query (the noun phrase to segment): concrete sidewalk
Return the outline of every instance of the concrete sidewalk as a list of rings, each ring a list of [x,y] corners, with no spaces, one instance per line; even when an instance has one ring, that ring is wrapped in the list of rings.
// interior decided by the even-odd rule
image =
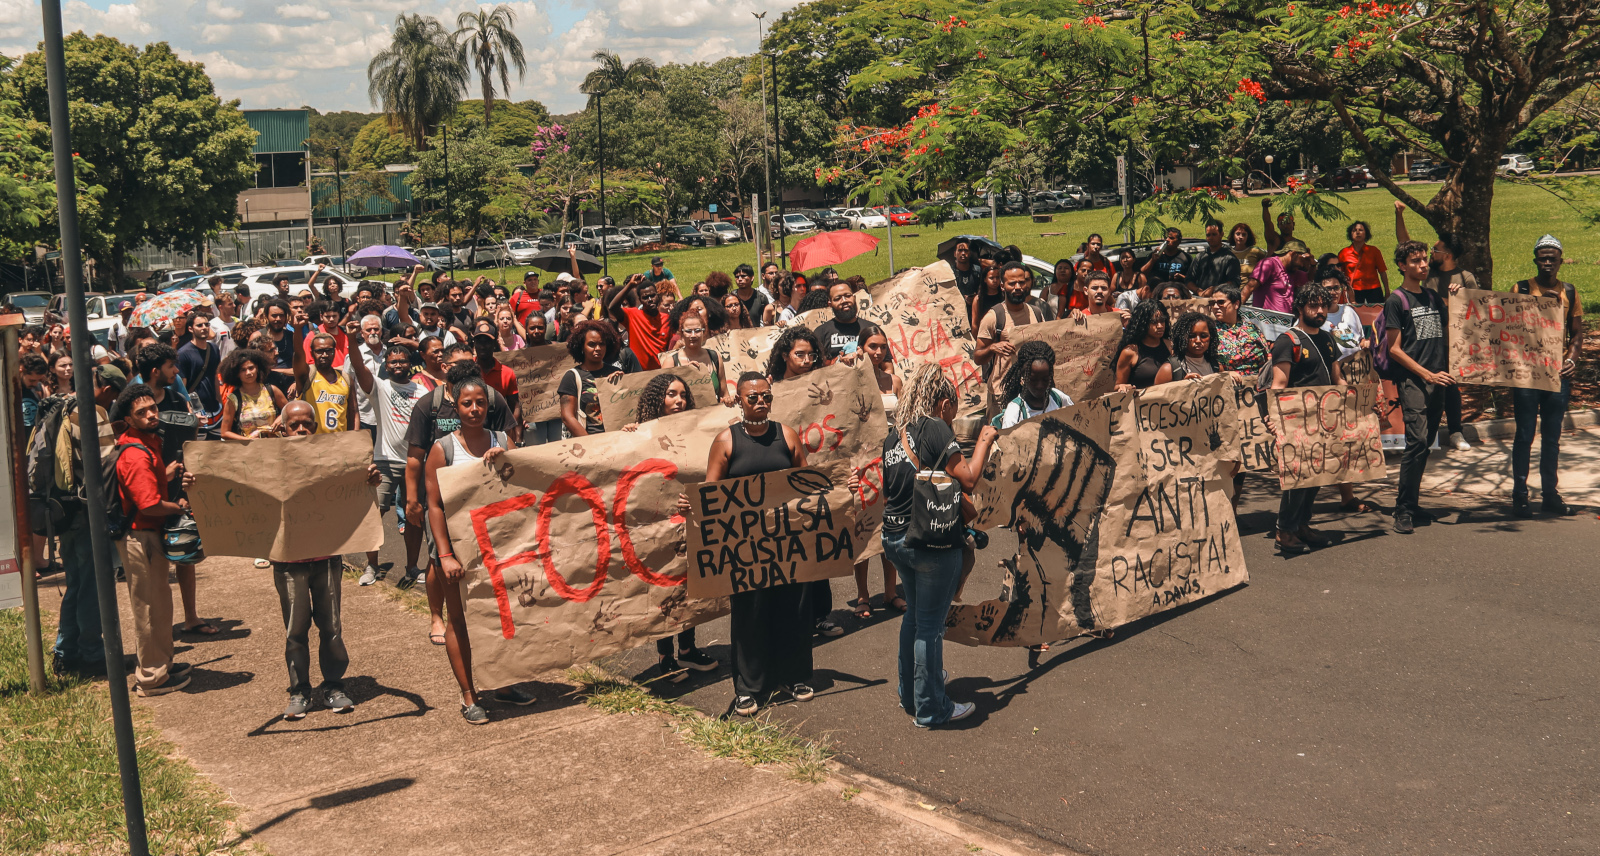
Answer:
[[[1429,459],[1422,486],[1424,491],[1444,493],[1466,493],[1510,499],[1512,489],[1511,462],[1512,437],[1494,437],[1474,444],[1470,451],[1434,450]],[[1600,505],[1600,427],[1563,433],[1560,448],[1560,491],[1566,502],[1587,506]],[[1540,441],[1536,438],[1532,449],[1529,482],[1534,504],[1540,500],[1539,463]],[[1391,473],[1399,459],[1391,457]]]
[[[244,809],[238,829],[272,853],[413,854],[432,856],[505,853],[910,854],[1032,853],[1039,843],[1010,840],[972,827],[905,792],[856,773],[834,771],[820,784],[798,784],[779,771],[717,759],[682,742],[665,717],[608,715],[583,705],[566,683],[525,684],[540,700],[528,709],[491,706],[492,724],[471,727],[458,714],[458,692],[442,649],[427,642],[427,618],[408,611],[380,591],[345,581],[344,628],[352,660],[346,688],[358,708],[342,717],[319,709],[297,723],[279,717],[287,698],[282,628],[271,576],[243,559],[218,558],[199,566],[199,611],[224,631],[213,637],[180,636],[177,659],[194,664],[195,677],[186,691],[134,702],[149,706],[165,736]],[[59,576],[41,584],[42,602],[55,609],[61,593]],[[131,652],[130,620],[124,608],[125,644]]]

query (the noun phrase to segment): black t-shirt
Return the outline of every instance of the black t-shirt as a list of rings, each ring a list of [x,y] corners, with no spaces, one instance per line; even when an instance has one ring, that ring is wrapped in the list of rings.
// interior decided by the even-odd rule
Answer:
[[[596,380],[603,378],[623,369],[614,363],[603,367],[597,372],[591,373],[579,365],[564,373],[558,385],[558,396],[572,396],[578,398],[578,412],[584,416],[586,431],[590,434],[602,433],[605,429],[601,416]],[[623,426],[614,426],[619,429]]]
[[[1241,285],[1241,264],[1229,245],[1223,245],[1214,253],[1207,251],[1192,260],[1188,268],[1188,276],[1190,284],[1197,292],[1215,288],[1224,284]]]
[[[883,528],[886,533],[901,533],[907,529],[913,498],[913,485],[917,471],[903,450],[899,431],[891,431],[885,441],[882,462],[885,502]],[[923,469],[943,470],[948,456],[961,453],[950,425],[937,418],[923,417],[907,428],[906,434],[912,446],[912,450]]]
[[[952,262],[952,269],[954,273],[956,287],[965,300],[970,304],[970,300],[982,287],[984,280],[984,272],[982,267],[975,263],[971,265],[971,269],[967,271],[962,271]]]
[[[1154,262],[1146,278],[1152,285],[1177,279],[1181,275],[1186,276],[1192,259],[1187,252],[1180,250],[1170,255],[1164,255],[1159,249],[1154,256]]]
[[[1332,368],[1337,361],[1339,352],[1332,337],[1327,331],[1319,330],[1310,336],[1309,347],[1305,331],[1293,328],[1278,337],[1271,349],[1271,361],[1273,365],[1285,362],[1289,364],[1288,387],[1325,386],[1333,384]]]
[[[859,320],[847,323],[840,322],[836,319],[830,319],[817,326],[814,332],[822,347],[824,358],[830,362],[843,354],[850,354],[856,352],[861,326]]]
[[[765,307],[771,302],[765,293],[759,290],[752,290],[752,295],[748,298],[736,295],[747,312],[752,326],[762,326]]]
[[[1445,371],[1448,366],[1448,349],[1445,334],[1443,304],[1437,294],[1425,288],[1419,293],[1411,293],[1397,288],[1386,300],[1383,311],[1387,329],[1400,331],[1400,348],[1424,369],[1433,372]],[[1394,359],[1391,364],[1397,372],[1405,372]]]
[[[460,419],[453,400],[447,395],[436,395],[435,391],[431,391],[415,402],[406,434],[407,445],[420,447],[427,455],[437,440],[460,428]],[[511,411],[504,397],[491,392],[489,409],[484,428],[491,431],[506,431],[511,421]],[[433,406],[437,398],[438,408]]]
[[[276,335],[280,338],[273,338],[275,349],[274,368],[293,369],[293,343],[292,328],[287,326]],[[266,335],[272,336],[274,335],[269,328]]]

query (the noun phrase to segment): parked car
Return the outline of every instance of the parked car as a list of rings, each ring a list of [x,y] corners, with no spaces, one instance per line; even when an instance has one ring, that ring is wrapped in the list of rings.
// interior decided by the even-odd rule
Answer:
[[[438,271],[451,270],[459,267],[455,256],[448,247],[440,246],[430,246],[421,248],[414,253],[430,271]]]
[[[1318,177],[1315,181],[1315,186],[1336,189],[1365,189],[1370,181],[1364,169],[1341,167]]]
[[[504,248],[506,256],[512,264],[525,265],[531,263],[533,256],[539,252],[539,247],[534,242],[524,238],[514,238],[504,242]]]
[[[1445,178],[1449,171],[1448,165],[1436,164],[1430,160],[1422,159],[1413,162],[1407,172],[1407,177],[1413,181],[1438,180]]]
[[[307,256],[301,260],[301,264],[314,267],[319,264],[325,265],[329,267],[345,268],[345,257],[325,254]]]
[[[966,199],[960,203],[965,210],[969,219],[988,219],[991,215],[991,209],[986,199]]]
[[[109,340],[109,330],[117,324],[120,318],[120,311],[124,305],[134,305],[135,297],[131,294],[108,294],[97,292],[85,293],[85,303],[87,323],[90,332],[100,344],[107,345]],[[56,294],[49,301],[48,312],[67,318],[66,294]]]
[[[229,287],[242,283],[249,288],[252,304],[260,295],[277,296],[275,282],[280,275],[288,277],[290,294],[299,294],[309,289],[309,284],[317,269],[313,266],[299,266],[291,268],[271,267],[255,267],[229,276],[239,276],[237,283],[224,283]],[[328,268],[323,271],[321,277],[333,276],[341,282],[341,296],[351,298],[361,281],[339,270]],[[211,293],[208,284],[202,279],[197,282],[197,289],[207,294]]]
[[[667,227],[663,237],[666,242],[696,247],[705,247],[709,245],[709,239],[694,226],[689,224],[677,224]]]
[[[21,291],[8,294],[3,298],[22,312],[27,323],[41,323],[51,303],[52,296],[49,292],[31,291]]]
[[[569,246],[576,247],[579,251],[593,255],[599,255],[599,246],[584,239],[574,232],[541,235],[536,241],[541,250],[554,249],[563,249]]]
[[[215,268],[215,272],[220,273],[225,273],[235,271],[241,271],[249,268],[250,265],[243,263],[227,263],[219,266]]]
[[[1508,154],[1501,157],[1497,171],[1502,174],[1518,176],[1525,176],[1533,172],[1537,166],[1528,156],[1521,154]]]
[[[497,265],[506,257],[506,249],[502,243],[494,241],[485,235],[473,240],[463,240],[453,250],[459,267],[474,268]]]
[[[887,228],[889,224],[888,220],[878,208],[851,208],[846,210],[844,216],[849,220],[852,229]]]
[[[622,233],[618,227],[612,226],[585,226],[579,229],[579,237],[597,247],[603,247],[604,253],[612,253],[625,252],[634,248],[635,244],[632,238]]]
[[[630,227],[621,227],[620,231],[632,239],[636,248],[647,244],[660,242],[662,234],[658,228],[651,226],[632,226]]]
[[[1114,188],[1094,190],[1090,193],[1091,205],[1096,208],[1103,207],[1120,206],[1122,201],[1121,196]]]
[[[916,225],[920,222],[915,213],[903,206],[896,205],[894,206],[888,206],[883,209],[891,221],[896,225],[906,226],[911,225]]]
[[[185,268],[181,269],[170,269],[153,273],[147,281],[151,291],[159,291],[161,286],[169,284],[200,275],[197,270]],[[296,259],[293,264],[301,264]]]
[[[807,234],[818,230],[818,225],[809,217],[801,213],[790,212],[784,214],[781,219],[774,221],[771,227],[771,233],[774,238],[784,235]]]
[[[833,209],[814,209],[796,212],[806,215],[821,229],[827,231],[850,229],[850,220]]]
[[[1058,197],[1064,200],[1070,200],[1077,203],[1077,207],[1085,207],[1090,205],[1092,200],[1091,193],[1080,185],[1069,184],[1055,191]]]
[[[701,233],[707,236],[710,242],[717,246],[744,241],[744,234],[740,228],[731,223],[718,221],[704,223],[700,229]]]

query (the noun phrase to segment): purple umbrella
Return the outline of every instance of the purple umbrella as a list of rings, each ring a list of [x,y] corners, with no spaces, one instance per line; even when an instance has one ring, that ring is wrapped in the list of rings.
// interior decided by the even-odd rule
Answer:
[[[371,268],[409,268],[423,263],[420,259],[401,247],[389,245],[374,245],[363,249],[346,259],[347,265]]]

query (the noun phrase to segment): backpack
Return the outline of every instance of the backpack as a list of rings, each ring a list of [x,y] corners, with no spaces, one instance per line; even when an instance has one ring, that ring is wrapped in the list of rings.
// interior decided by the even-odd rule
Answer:
[[[131,516],[124,511],[122,499],[123,491],[117,467],[123,453],[136,447],[154,460],[154,456],[147,447],[139,443],[118,443],[103,453],[101,461],[102,476],[100,501],[105,510],[108,536],[115,541],[127,535],[132,521]]]
[[[35,423],[26,445],[26,481],[29,524],[34,534],[49,536],[65,521],[66,504],[76,502],[77,497],[57,487],[57,473],[60,466],[59,447],[62,432],[67,426],[67,415],[76,409],[76,399],[67,393],[48,396],[39,401]]]
[[[1401,371],[1398,366],[1393,364],[1388,351],[1386,313],[1380,311],[1373,324],[1373,336],[1369,349],[1372,355],[1374,367],[1381,379],[1396,380]],[[1402,287],[1391,292],[1400,296],[1404,311],[1411,312],[1411,300],[1409,292]],[[1429,299],[1426,295],[1430,293],[1425,288],[1423,301],[1427,303]]]

